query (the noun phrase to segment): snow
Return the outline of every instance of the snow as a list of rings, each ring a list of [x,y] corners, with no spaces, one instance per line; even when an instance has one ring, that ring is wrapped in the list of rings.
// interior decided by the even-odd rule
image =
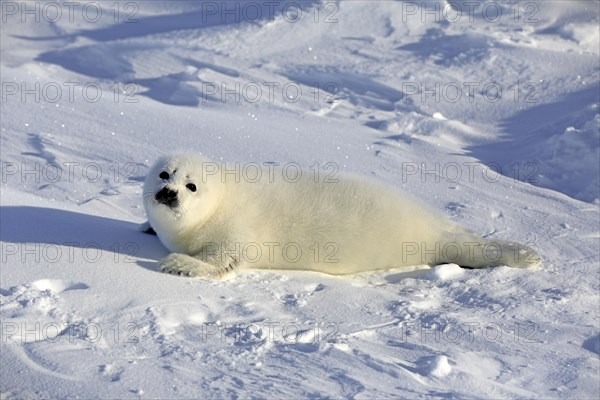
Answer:
[[[437,356],[431,360],[430,369],[428,372],[431,375],[438,378],[442,378],[448,375],[452,370],[452,368],[448,362],[448,357],[441,355],[443,356]]]
[[[91,3],[85,15],[83,3],[29,2],[2,2],[0,69],[2,84],[1,120],[0,275],[0,398],[305,398],[597,398],[600,394],[600,213],[600,66],[598,1],[485,2],[372,1],[240,3],[227,14],[224,2],[156,1]],[[144,216],[140,189],[147,169],[159,155],[181,149],[199,152],[217,161],[297,163],[327,175],[332,169],[362,174],[405,190],[458,223],[491,238],[516,240],[534,246],[545,260],[539,269],[465,270],[453,264],[371,272],[342,277],[299,271],[242,271],[222,282],[185,278],[159,273],[156,261],[168,254],[156,237],[138,232]]]
[[[422,276],[427,277],[434,280],[438,280],[443,281],[451,279],[460,276],[464,274],[464,270],[459,266],[455,264],[447,264],[435,266],[432,270]]]

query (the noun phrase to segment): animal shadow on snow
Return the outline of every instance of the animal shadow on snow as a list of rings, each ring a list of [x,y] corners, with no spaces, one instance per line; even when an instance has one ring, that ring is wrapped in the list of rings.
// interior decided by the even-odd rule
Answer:
[[[136,223],[58,209],[26,206],[1,206],[0,211],[0,239],[3,243],[3,259],[8,260],[12,257],[19,261],[36,260],[36,256],[42,262],[58,262],[70,256],[63,251],[62,256],[48,246],[55,245],[86,249],[91,258],[98,259],[96,248],[106,252],[119,254],[118,260],[127,260],[148,269],[159,271],[156,262],[142,262],[137,259],[146,259],[157,260],[167,255],[167,251],[156,237],[142,233]],[[8,246],[11,242],[16,246]]]

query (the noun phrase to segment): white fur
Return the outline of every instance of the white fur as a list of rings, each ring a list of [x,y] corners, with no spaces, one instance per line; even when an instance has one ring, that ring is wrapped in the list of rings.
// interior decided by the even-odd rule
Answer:
[[[241,173],[222,174],[222,166],[196,155],[182,154],[162,158],[150,169],[144,187],[144,203],[150,224],[164,245],[174,253],[160,261],[164,272],[219,278],[236,268],[288,269],[317,271],[333,274],[348,274],[362,271],[425,264],[453,263],[475,268],[497,265],[524,267],[539,265],[540,257],[529,247],[515,243],[487,241],[421,205],[414,200],[384,185],[353,176],[338,176],[339,182],[326,182],[322,175],[316,183],[314,171],[305,171],[299,181],[291,182],[292,178],[284,179],[283,171],[262,166],[262,178],[253,182]],[[154,195],[165,186],[178,192],[179,206],[172,209],[156,201]],[[158,177],[163,170],[170,174],[168,181]],[[192,192],[185,187],[189,183],[194,183],[198,191]]]

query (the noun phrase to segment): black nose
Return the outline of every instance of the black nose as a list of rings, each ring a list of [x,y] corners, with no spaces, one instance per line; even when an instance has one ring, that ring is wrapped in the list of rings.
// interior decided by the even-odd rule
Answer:
[[[178,202],[177,195],[177,191],[172,190],[166,187],[165,187],[155,194],[155,198],[158,202],[166,205],[170,207],[174,207],[177,206]]]

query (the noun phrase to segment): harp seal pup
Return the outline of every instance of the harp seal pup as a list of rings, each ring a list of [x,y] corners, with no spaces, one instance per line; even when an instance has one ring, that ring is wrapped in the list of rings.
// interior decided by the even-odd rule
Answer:
[[[506,265],[518,268],[532,267],[541,264],[541,258],[532,248],[515,242],[487,240],[423,206],[407,195],[363,177],[348,175],[330,178],[311,170],[275,167],[269,164],[228,165],[214,162],[196,154],[176,154],[160,158],[149,171],[144,183],[143,198],[148,220],[141,228],[148,233],[156,233],[161,241],[172,253],[160,261],[161,270],[168,273],[197,277],[220,278],[237,269],[257,268],[317,271],[337,275],[407,266],[452,263],[471,268]]]

